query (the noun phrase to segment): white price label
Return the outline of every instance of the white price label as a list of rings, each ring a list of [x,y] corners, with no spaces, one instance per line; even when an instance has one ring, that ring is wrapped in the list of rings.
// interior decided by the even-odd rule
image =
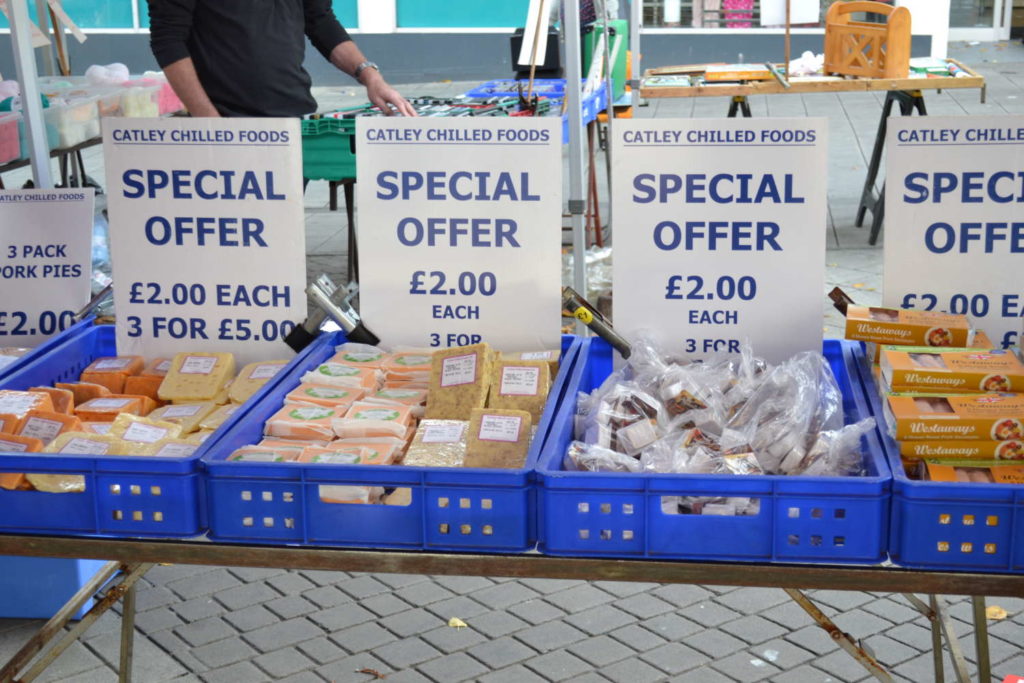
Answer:
[[[523,418],[514,416],[486,415],[481,416],[481,421],[478,436],[480,440],[490,441],[513,442],[519,441],[519,436]]]

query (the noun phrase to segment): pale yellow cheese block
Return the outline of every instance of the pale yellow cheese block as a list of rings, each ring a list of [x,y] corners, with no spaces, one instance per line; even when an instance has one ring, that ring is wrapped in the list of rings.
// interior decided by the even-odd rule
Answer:
[[[235,359],[231,353],[182,352],[173,357],[171,367],[158,392],[161,400],[173,402],[202,402],[216,399],[229,380],[233,378],[235,370]]]
[[[283,360],[250,363],[243,368],[231,385],[229,392],[229,398],[233,403],[240,404],[245,402],[287,365],[288,361]]]

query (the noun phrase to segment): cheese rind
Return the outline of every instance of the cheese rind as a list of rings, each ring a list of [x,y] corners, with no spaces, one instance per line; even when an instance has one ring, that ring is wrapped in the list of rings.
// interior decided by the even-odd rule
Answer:
[[[47,444],[63,433],[73,431],[82,431],[82,424],[78,417],[53,411],[33,410],[28,413],[22,421],[17,433],[20,436],[35,438]]]
[[[226,383],[234,376],[235,362],[233,354],[226,353],[182,352],[173,357],[171,367],[159,389],[158,394],[161,400],[173,402],[201,402],[214,400],[222,391]]]
[[[55,412],[67,414],[72,414],[75,402],[73,392],[68,390],[49,387],[31,387],[28,391],[46,393],[50,396]]]

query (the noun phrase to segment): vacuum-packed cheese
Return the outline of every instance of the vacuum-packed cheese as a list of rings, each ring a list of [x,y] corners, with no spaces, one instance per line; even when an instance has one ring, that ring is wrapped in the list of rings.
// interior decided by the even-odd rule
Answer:
[[[199,428],[203,430],[216,430],[229,418],[239,410],[241,406],[237,404],[222,405],[205,417],[199,423]]]
[[[367,390],[375,389],[378,383],[379,372],[373,368],[356,367],[348,364],[327,361],[302,375],[301,382],[306,383],[336,387],[344,387],[360,388]]]
[[[123,393],[125,380],[129,376],[140,374],[145,365],[144,359],[138,356],[99,357],[83,371],[79,379],[83,382],[99,384],[105,386],[113,393]]]
[[[285,405],[276,413],[268,419],[264,426],[264,433],[269,436],[275,436],[284,438],[306,440],[330,440],[333,436],[332,420],[339,415],[334,409],[321,406],[311,406]]]
[[[409,406],[376,404],[365,401],[361,401],[352,405],[342,418],[332,420],[335,435],[344,438],[358,438],[384,436],[404,437],[411,420],[411,410]]]
[[[5,433],[12,434],[16,434],[22,418],[13,414],[0,414],[0,433]]]
[[[302,383],[286,395],[284,400],[285,404],[317,405],[334,408],[347,407],[357,400],[363,398],[365,392],[362,388],[348,387],[333,387],[306,383]]]
[[[44,410],[53,411],[54,407],[51,399],[48,394],[40,392],[6,390],[0,390],[0,414],[14,415],[20,419],[33,410]]]
[[[436,352],[433,357],[425,417],[432,419],[445,419],[466,420],[474,409],[484,407],[489,389],[489,381],[493,358],[491,347],[486,342],[474,345],[447,349]]]
[[[63,389],[71,392],[73,397],[73,405],[77,406],[95,398],[100,398],[111,395],[111,391],[106,387],[102,385],[91,383],[75,382],[77,383],[56,383],[55,387],[59,389]]]
[[[102,398],[96,398],[75,407],[75,414],[83,421],[105,421],[112,422],[120,413],[127,413],[141,415],[143,411],[143,405],[141,399],[137,397],[117,397],[109,396]]]
[[[0,433],[0,453],[23,453],[40,452],[46,445],[38,438],[5,433]]]
[[[517,410],[488,409],[475,409],[471,415],[467,445],[467,453],[464,462],[464,467],[485,468],[518,469],[524,467],[530,444],[532,421],[529,413]]]
[[[158,395],[161,400],[173,402],[201,402],[214,400],[222,391],[226,383],[234,377],[235,361],[233,354],[221,353],[184,352],[173,356],[171,367],[159,390]]]
[[[22,421],[17,433],[21,436],[35,438],[47,444],[62,433],[82,430],[81,420],[77,417],[53,411],[33,410],[28,413]]]
[[[402,464],[406,466],[447,467],[461,467],[465,461],[469,421],[425,419],[421,421],[407,450]]]
[[[547,363],[549,367],[549,371],[552,378],[556,377],[558,371],[561,353],[557,350],[546,350],[543,351],[501,352],[499,358],[500,361],[543,361]]]
[[[54,411],[59,413],[72,414],[74,407],[74,395],[70,390],[47,387],[31,387],[28,391],[45,393],[50,396]]]
[[[244,367],[232,383],[228,392],[228,396],[231,402],[238,404],[244,403],[271,379],[277,375],[287,364],[287,360],[277,360],[252,363]]]
[[[496,363],[491,380],[490,394],[488,400],[488,408],[523,410],[530,414],[534,424],[538,424],[545,406],[551,385],[550,365],[544,360],[509,360]]]
[[[138,375],[125,378],[123,392],[114,392],[121,393],[146,396],[154,400],[159,400],[159,390],[164,378],[151,376]]]
[[[201,422],[208,416],[217,409],[217,405],[211,402],[203,402],[190,404],[170,405],[158,408],[148,415],[152,419],[173,422],[181,425],[183,434],[188,434],[198,430]]]
[[[349,342],[336,347],[334,356],[329,361],[360,367],[379,369],[386,356],[386,352],[378,347],[364,344]]]
[[[182,432],[182,428],[180,424],[127,414],[121,414],[113,422],[109,434],[130,443],[152,444],[163,440],[178,438]]]

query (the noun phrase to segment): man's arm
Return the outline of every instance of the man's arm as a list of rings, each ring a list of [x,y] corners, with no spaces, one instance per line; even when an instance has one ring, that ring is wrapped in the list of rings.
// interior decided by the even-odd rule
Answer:
[[[149,7],[151,30],[151,48],[158,63],[164,71],[170,85],[192,116],[215,117],[219,115],[198,78],[187,44],[191,29],[196,0],[149,0]]]
[[[338,69],[353,77],[358,66],[367,60],[338,21],[332,10],[330,0],[304,0],[305,32],[314,46]],[[399,93],[387,83],[376,69],[366,67],[356,79],[366,87],[368,98],[386,114],[393,114],[392,105],[402,114],[408,116],[416,116],[415,110]]]
[[[389,115],[393,112],[389,105],[393,105],[400,114],[413,117],[417,115],[411,104],[386,82],[377,69],[371,67],[363,69],[357,80],[366,87],[368,97],[372,103],[381,109],[385,114]],[[331,51],[330,60],[337,68],[350,75],[354,75],[356,68],[367,60],[353,41],[350,40],[339,44]]]

